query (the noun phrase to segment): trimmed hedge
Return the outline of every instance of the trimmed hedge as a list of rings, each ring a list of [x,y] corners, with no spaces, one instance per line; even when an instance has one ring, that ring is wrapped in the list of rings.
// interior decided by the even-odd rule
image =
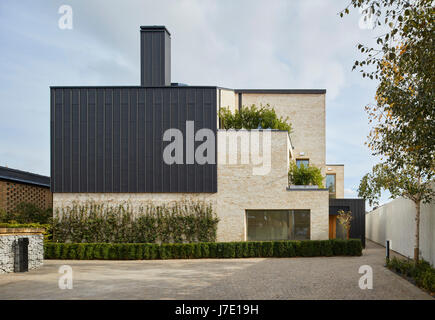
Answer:
[[[352,239],[350,240],[315,240],[293,241],[280,241],[262,242],[258,241],[242,242],[226,242],[216,243],[212,242],[194,243],[153,244],[149,243],[138,244],[134,243],[129,244],[91,243],[44,243],[44,259],[98,260],[142,260],[165,259],[187,259],[210,258],[237,258],[260,257],[302,257],[325,256],[358,256],[362,255],[362,245],[360,239]]]

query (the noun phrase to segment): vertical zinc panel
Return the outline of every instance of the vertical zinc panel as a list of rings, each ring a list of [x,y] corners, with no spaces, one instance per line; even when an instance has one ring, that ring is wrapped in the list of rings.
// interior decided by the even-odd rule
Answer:
[[[154,119],[153,123],[154,129],[154,133],[153,131],[154,138],[153,169],[154,186],[153,191],[156,192],[163,192],[163,174],[162,169],[163,165],[162,148],[162,131],[163,129],[162,124],[163,116],[162,112],[163,106],[163,89],[157,87],[154,91]]]
[[[71,106],[71,139],[72,143],[71,150],[72,151],[71,158],[71,173],[71,192],[79,192],[80,188],[80,174],[79,176],[80,168],[79,164],[80,160],[80,118],[79,109],[80,93],[79,89],[75,88],[71,90],[72,97],[71,98],[72,105]]]
[[[106,90],[98,87],[96,94],[97,94],[96,109],[96,165],[96,192],[104,192],[105,178],[105,134],[104,130],[105,122],[104,123],[105,117],[104,107],[105,101],[105,96],[104,91]]]
[[[179,108],[180,107],[179,102],[179,90],[176,88],[170,90],[170,128],[180,129],[180,125],[178,120]],[[176,192],[181,189],[179,189],[179,169],[182,164],[174,164],[170,166],[170,185],[169,192]]]
[[[216,88],[179,87],[175,88],[125,88],[53,88],[51,92],[51,143],[52,187],[55,192],[213,192],[217,191],[216,178],[217,166],[212,164],[201,165],[196,163],[186,164],[186,139],[194,139],[194,135],[188,138],[185,130],[186,120],[194,121],[195,132],[202,128],[216,129]],[[163,132],[170,128],[179,128],[183,134],[184,155],[182,164],[166,165],[163,160],[163,149],[169,142],[163,143]],[[199,141],[194,145],[198,147],[204,141]]]
[[[196,89],[196,94],[195,117],[195,132],[205,127],[204,126],[204,94],[207,89]],[[195,171],[195,192],[203,192],[204,188],[205,168],[207,165],[202,164],[198,164],[196,160],[194,165]],[[195,141],[195,150],[197,150],[198,146],[204,142],[200,141]]]
[[[196,97],[196,88],[187,88],[187,119],[185,120],[193,121],[194,129],[195,131],[196,109],[197,104]],[[195,192],[196,188],[196,176],[197,174],[194,162],[189,164],[186,159],[187,174],[187,192]],[[195,137],[191,137],[186,131],[185,140],[186,138],[186,149],[188,143],[191,143],[191,141]],[[186,158],[187,160],[188,154],[188,150],[186,150]],[[189,156],[194,158],[194,152]]]
[[[104,165],[105,169],[104,176],[105,174],[104,192],[113,192],[113,89],[109,88],[104,91],[104,156]]]
[[[172,88],[166,88],[162,90],[163,95],[162,114],[162,121],[163,125],[161,134],[160,139],[160,144],[162,147],[161,151],[162,159],[162,192],[170,192],[171,186],[171,167],[174,165],[169,165],[165,163],[163,156],[163,152],[165,147],[170,143],[168,142],[163,142],[163,136],[164,132],[169,129],[172,128],[170,120],[171,118],[171,94]]]
[[[63,153],[63,157],[62,161],[63,165],[63,185],[62,192],[71,192],[71,148],[72,150],[71,140],[71,90],[67,88],[68,89],[63,89],[64,93],[63,98],[63,137],[62,141]]]
[[[87,168],[88,163],[87,158],[88,160],[88,121],[87,123],[88,115],[88,90],[81,87],[80,92],[80,101],[79,105],[80,123],[80,157],[79,161],[80,165],[80,174],[79,172],[80,180],[80,184],[79,188],[80,192],[88,192],[88,166]]]
[[[54,89],[55,101],[54,124],[54,169],[55,167],[54,176],[54,192],[63,192],[63,125],[64,127],[63,118],[63,89]]]
[[[88,136],[88,192],[96,192],[96,185],[97,164],[96,160],[97,156],[96,149],[97,151],[96,140],[97,142],[96,135],[97,137],[96,124],[96,89],[88,89],[88,121],[87,119]]]
[[[137,156],[138,162],[137,183],[138,181],[138,192],[145,192],[145,158],[146,154],[145,145],[145,98],[146,100],[145,93],[145,88],[138,88],[138,103],[137,126],[137,131],[138,135],[137,140],[137,148],[138,152]]]
[[[154,172],[153,171],[154,140],[153,130],[154,118],[154,93],[154,89],[146,89],[145,119],[145,135],[146,133],[145,142],[146,142],[145,147],[146,154],[145,159],[145,167],[146,177],[145,175],[146,192],[152,192],[153,188],[154,188],[153,179]]]
[[[128,88],[122,88],[121,93],[121,153],[121,181],[120,192],[128,192],[128,154],[129,150],[128,145],[128,121],[129,95]]]
[[[120,123],[121,101],[121,89],[117,88],[113,90],[113,192],[120,192],[120,184],[121,168],[120,161],[121,153],[120,148],[121,144],[120,139],[121,135],[120,134]]]
[[[183,134],[183,137],[186,137],[186,128],[185,130],[187,115],[187,88],[179,88],[178,107],[178,125],[180,130]],[[186,147],[184,144],[183,153],[183,165],[178,166],[179,179],[178,190],[188,191],[188,175],[187,173],[188,167],[185,163],[186,159]]]
[[[138,109],[137,98],[137,89],[133,88],[129,90],[129,144],[129,150],[128,154],[129,160],[129,177],[128,188],[129,192],[137,192],[137,117]]]

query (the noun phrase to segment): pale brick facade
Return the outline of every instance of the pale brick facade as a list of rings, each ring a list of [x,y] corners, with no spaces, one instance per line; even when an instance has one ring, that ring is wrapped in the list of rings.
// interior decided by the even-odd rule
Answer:
[[[297,222],[304,238],[315,239],[328,239],[329,217],[329,193],[327,189],[306,188],[298,189],[288,189],[288,173],[290,162],[302,159],[320,168],[324,177],[326,172],[325,99],[326,90],[242,90],[214,87],[188,86],[170,83],[170,32],[163,26],[142,26],[141,31],[141,87],[84,87],[80,88],[54,87],[51,94],[52,122],[52,182],[54,209],[70,204],[74,201],[83,202],[89,201],[102,202],[115,205],[128,201],[134,206],[139,206],[146,201],[164,202],[190,198],[204,199],[213,202],[220,221],[217,230],[218,241],[233,241],[248,240],[248,210],[285,210],[288,218],[287,222],[275,220],[285,230],[292,223],[294,239]],[[271,131],[271,157],[270,170],[260,175],[253,172],[259,168],[253,165],[249,146],[256,145],[248,139],[252,133],[264,134],[263,130],[219,130],[219,108],[224,107],[234,112],[244,106],[254,105],[258,107],[268,105],[275,110],[279,117],[289,118],[293,129],[290,135],[285,131]],[[216,160],[203,166],[197,163],[183,163],[176,167],[163,163],[162,154],[164,143],[161,139],[164,132],[169,129],[183,130],[188,121],[195,122],[195,128],[205,128],[217,135]],[[223,156],[225,151],[222,143],[227,137],[231,140],[242,139],[241,147],[228,150],[229,156],[237,161],[233,164]],[[254,221],[262,229],[267,216],[264,212],[264,221]],[[150,40],[159,41],[160,46],[149,46]],[[241,161],[247,154],[250,161],[246,163]],[[80,143],[77,143],[77,133],[80,129]],[[303,223],[294,221],[305,218]],[[296,214],[294,210],[305,210]]]
[[[337,198],[344,198],[344,165],[340,164],[326,164],[326,174],[331,174],[335,175],[336,187],[336,191],[334,197]]]
[[[91,201],[116,205],[128,201],[134,206],[139,206],[147,201],[164,202],[185,199],[201,199],[213,202],[220,221],[218,227],[218,241],[238,241],[247,239],[246,210],[255,209],[266,209],[270,210],[283,209],[305,209],[310,210],[310,239],[315,240],[328,239],[328,193],[327,189],[313,190],[287,190],[288,184],[287,174],[289,165],[289,156],[291,146],[287,132],[273,131],[271,135],[271,171],[265,175],[252,175],[252,164],[234,164],[218,163],[218,192],[209,194],[175,193],[54,193],[54,208],[71,205],[72,201],[85,203]],[[220,130],[218,134],[218,140],[221,140],[235,132]],[[248,138],[250,131],[244,130],[239,133]],[[241,148],[237,152],[240,159]],[[223,152],[219,147],[218,154]]]

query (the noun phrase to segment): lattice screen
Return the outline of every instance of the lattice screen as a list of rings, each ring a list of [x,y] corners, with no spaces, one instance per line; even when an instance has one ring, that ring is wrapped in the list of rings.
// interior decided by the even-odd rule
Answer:
[[[12,182],[0,181],[0,207],[4,209],[9,212],[14,210],[19,203],[23,202],[32,203],[38,207],[44,209],[52,207],[52,195],[49,188],[47,188]]]

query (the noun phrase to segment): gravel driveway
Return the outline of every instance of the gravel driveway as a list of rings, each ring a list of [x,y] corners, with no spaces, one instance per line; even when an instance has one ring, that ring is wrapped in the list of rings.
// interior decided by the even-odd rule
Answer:
[[[0,299],[433,299],[429,295],[384,267],[384,248],[369,241],[362,257],[273,258],[180,260],[150,261],[73,261],[47,260],[42,268],[22,274],[0,274]],[[370,265],[373,270],[373,290],[363,290],[359,288],[358,281],[361,276],[358,272],[361,265]],[[61,265],[70,265],[73,271],[73,289],[59,289],[58,283],[60,275],[58,271]]]

